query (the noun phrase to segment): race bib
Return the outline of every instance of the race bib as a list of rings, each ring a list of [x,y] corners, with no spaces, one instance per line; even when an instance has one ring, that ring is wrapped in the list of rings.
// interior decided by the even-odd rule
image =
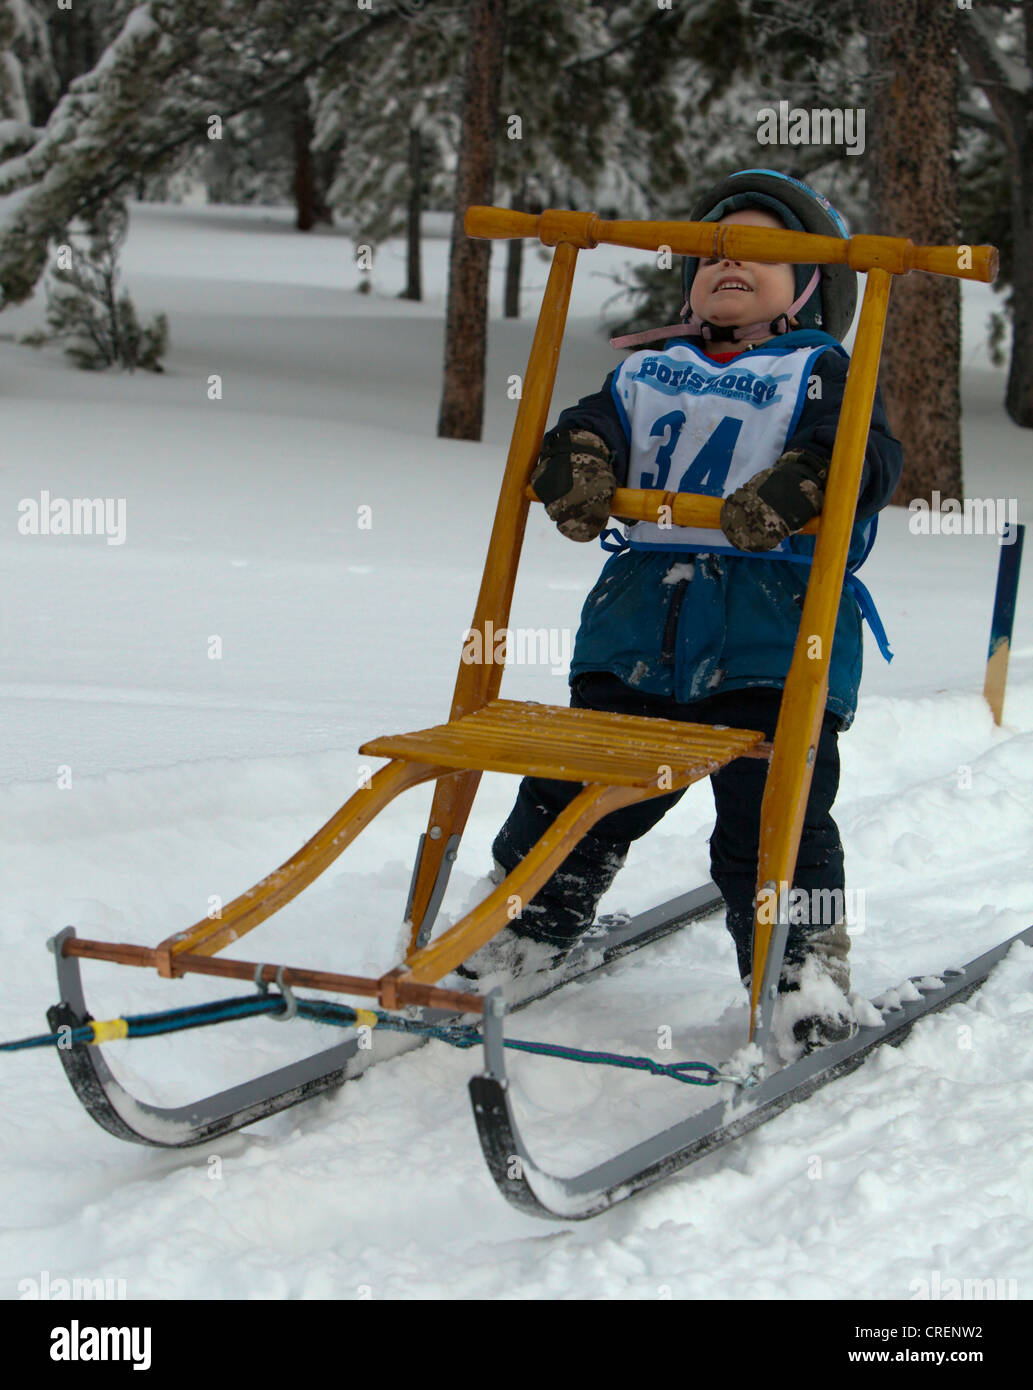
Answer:
[[[678,343],[659,351],[644,349],[629,356],[615,375],[611,388],[629,440],[630,452],[627,487],[726,497],[778,459],[795,430],[812,381],[813,365],[828,346],[780,349],[768,345],[745,352],[731,362],[719,365],[690,343]],[[627,542],[633,548],[740,553],[720,530],[636,522],[624,528]],[[814,376],[812,389],[820,390],[820,379]]]

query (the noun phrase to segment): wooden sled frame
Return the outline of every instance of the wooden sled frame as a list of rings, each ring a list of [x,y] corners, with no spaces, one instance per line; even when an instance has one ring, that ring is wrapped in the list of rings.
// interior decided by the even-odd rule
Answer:
[[[649,221],[606,221],[591,213],[549,210],[539,216],[473,206],[464,220],[468,235],[493,238],[532,237],[556,248],[532,345],[473,620],[474,632],[506,628],[532,492],[528,484],[545,432],[578,251],[604,243],[651,251],[767,262],[846,264],[868,276],[821,516],[803,529],[818,535],[798,633],[773,744],[757,732],[498,700],[503,664],[460,662],[448,724],[412,734],[373,739],[359,752],[391,759],[290,860],[221,910],[151,948],[70,938],[61,946],[64,954],[155,968],[166,978],[198,973],[271,982],[279,976],[283,983],[374,998],[387,1010],[416,1005],[482,1012],[482,999],[435,985],[513,917],[513,902],[526,905],[597,820],[622,806],[688,786],[739,756],[770,757],[761,821],[757,888],[775,894],[780,904],[777,923],[758,910],[754,930],[750,1037],[763,1033],[785,946],[786,886],[792,883],[827,691],[830,658],[870,421],[892,276],[916,270],[988,282],[998,273],[995,247],[917,247],[905,239],[861,235],[843,239],[751,226]],[[397,794],[431,779],[437,784],[409,901],[410,944],[404,963],[377,979],[212,958],[283,906],[317,877]],[[581,781],[583,789],[512,873],[482,903],[430,944],[426,942],[447,871],[485,769]],[[617,489],[612,514],[655,522],[664,506],[671,524],[718,528],[721,499],[658,491]]]

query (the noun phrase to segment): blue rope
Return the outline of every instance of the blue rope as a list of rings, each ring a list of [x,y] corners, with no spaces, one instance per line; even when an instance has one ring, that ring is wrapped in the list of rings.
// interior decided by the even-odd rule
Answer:
[[[153,1036],[255,1016],[282,1014],[288,1007],[282,995],[260,993],[162,1012],[128,1017],[113,1022],[126,1028],[121,1036],[129,1038]],[[559,1045],[504,1039],[504,1046],[519,1051],[573,1061],[645,1071],[692,1085],[714,1085],[720,1080],[718,1069],[707,1062],[695,1061],[662,1064],[649,1058],[571,1048]],[[428,1024],[372,1010],[361,1011],[376,1017],[376,1026],[392,1031],[422,1035],[461,1049],[479,1046],[483,1039],[475,1024]],[[75,1028],[64,1028],[54,1033],[0,1043],[0,1052],[11,1052],[47,1046],[64,1047],[95,1043],[94,1023],[90,1022]],[[297,1016],[339,1028],[356,1026],[359,1016],[356,1009],[328,1001],[297,999]]]
[[[204,1026],[250,1016],[281,1012],[284,1006],[282,998],[278,995],[267,996],[256,994],[181,1009],[130,1017],[122,1020],[127,1026],[126,1037],[152,1036]],[[57,1032],[0,1044],[0,1052],[10,1052],[52,1045],[63,1047],[80,1043],[92,1043],[94,1039],[93,1023],[88,1023],[76,1028],[63,1028]]]
[[[659,1063],[648,1057],[634,1057],[604,1052],[595,1052],[543,1043],[532,1043],[516,1040],[504,1040],[504,1045],[517,1050],[591,1064],[609,1065],[617,1067],[647,1071],[652,1074],[666,1076],[687,1084],[710,1085],[716,1083],[718,1068],[700,1060],[666,1064]],[[700,1077],[683,1075],[688,1071],[698,1071],[704,1074]]]

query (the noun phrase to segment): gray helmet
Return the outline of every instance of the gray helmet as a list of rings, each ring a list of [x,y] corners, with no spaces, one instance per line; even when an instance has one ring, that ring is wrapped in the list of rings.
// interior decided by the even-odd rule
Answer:
[[[773,170],[749,169],[733,174],[710,189],[692,207],[689,221],[717,221],[731,213],[749,208],[758,208],[774,214],[788,229],[841,238],[849,235],[844,221],[823,196],[799,180]],[[794,315],[801,328],[820,329],[840,341],[847,334],[853,320],[857,297],[857,274],[846,264],[821,265],[819,284]],[[803,294],[816,269],[813,265],[794,265],[796,298]],[[686,304],[699,263],[699,258],[685,257],[682,270]]]

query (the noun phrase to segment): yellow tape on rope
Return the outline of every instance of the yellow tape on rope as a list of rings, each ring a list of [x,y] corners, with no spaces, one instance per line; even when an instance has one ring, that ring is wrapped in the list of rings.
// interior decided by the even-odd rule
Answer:
[[[97,1044],[109,1041],[124,1039],[128,1036],[129,1026],[127,1020],[120,1018],[106,1021],[92,1021],[93,1036],[91,1042]]]

